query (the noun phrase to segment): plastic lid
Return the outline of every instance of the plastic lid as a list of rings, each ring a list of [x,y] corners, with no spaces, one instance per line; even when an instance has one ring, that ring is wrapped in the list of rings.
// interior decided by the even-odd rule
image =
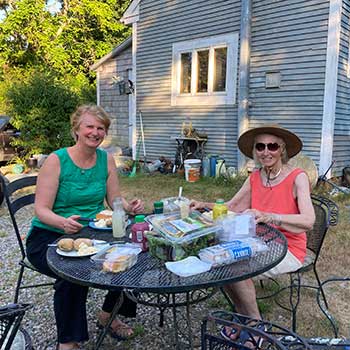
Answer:
[[[162,208],[163,206],[163,202],[161,201],[158,201],[154,202],[154,207],[157,208]]]
[[[137,223],[141,223],[145,221],[145,215],[136,215],[135,218],[135,222]]]
[[[224,204],[225,203],[224,199],[217,199],[216,202],[216,204]]]

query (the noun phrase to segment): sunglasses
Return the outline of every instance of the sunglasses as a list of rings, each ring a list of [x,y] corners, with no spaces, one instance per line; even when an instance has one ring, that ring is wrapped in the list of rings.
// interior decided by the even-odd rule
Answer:
[[[261,152],[265,150],[267,147],[268,151],[275,152],[281,147],[281,145],[277,143],[266,143],[268,144],[262,143],[256,143],[255,145],[255,149],[259,152]]]

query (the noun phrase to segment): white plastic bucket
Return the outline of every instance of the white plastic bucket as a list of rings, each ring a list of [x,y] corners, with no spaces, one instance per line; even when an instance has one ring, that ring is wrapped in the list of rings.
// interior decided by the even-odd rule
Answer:
[[[184,161],[185,175],[185,177],[186,181],[191,182],[195,182],[199,180],[200,176],[200,174],[201,160],[197,159],[189,159]]]

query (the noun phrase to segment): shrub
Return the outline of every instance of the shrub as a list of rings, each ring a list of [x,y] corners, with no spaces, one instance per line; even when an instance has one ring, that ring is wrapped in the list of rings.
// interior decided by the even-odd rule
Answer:
[[[13,83],[9,84],[6,95],[7,108],[6,112],[11,116],[11,122],[21,133],[20,137],[15,141],[15,145],[23,148],[22,157],[27,157],[33,154],[43,153],[47,154],[58,148],[69,146],[72,144],[73,140],[70,134],[70,127],[69,120],[71,114],[80,103],[91,99],[90,89],[83,79],[76,79],[76,84],[72,84],[71,79],[67,78],[63,79],[51,72],[43,72],[37,71],[29,72],[17,71],[11,72]],[[24,75],[19,79],[20,74]]]

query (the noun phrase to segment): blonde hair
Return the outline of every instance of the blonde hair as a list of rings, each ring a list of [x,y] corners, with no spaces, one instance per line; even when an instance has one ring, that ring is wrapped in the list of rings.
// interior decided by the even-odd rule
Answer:
[[[96,105],[90,104],[86,104],[78,107],[75,112],[71,115],[70,121],[71,127],[71,134],[75,141],[77,141],[77,133],[76,133],[79,128],[81,121],[83,115],[87,113],[91,114],[92,115],[103,124],[106,130],[106,135],[108,132],[108,130],[110,126],[111,122],[110,118],[107,112],[101,107]]]

